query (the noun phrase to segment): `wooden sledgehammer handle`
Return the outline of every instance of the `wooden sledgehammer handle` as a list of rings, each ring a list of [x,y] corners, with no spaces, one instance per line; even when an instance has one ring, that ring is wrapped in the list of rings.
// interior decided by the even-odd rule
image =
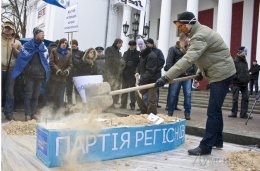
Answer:
[[[155,83],[151,83],[151,84],[142,85],[140,86],[134,87],[123,89],[112,91],[108,94],[111,95],[118,95],[120,94],[127,93],[139,90],[148,89],[155,87]],[[185,80],[193,79],[197,76],[195,75],[190,75],[192,76],[183,77],[174,79],[168,83],[170,84],[178,82],[187,81]]]

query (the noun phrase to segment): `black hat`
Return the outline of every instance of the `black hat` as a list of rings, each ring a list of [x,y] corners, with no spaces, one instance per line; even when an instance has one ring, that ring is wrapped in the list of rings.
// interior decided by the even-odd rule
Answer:
[[[94,49],[97,51],[103,51],[105,49],[103,47],[99,46]]]
[[[39,28],[37,27],[36,27],[33,29],[33,33],[34,37],[39,33],[44,31]]]
[[[147,43],[151,44],[154,44],[154,40],[150,38],[149,37],[146,41],[146,45]]]
[[[246,57],[247,55],[247,48],[243,46],[242,45],[239,49],[238,47],[238,51],[242,51]]]
[[[197,20],[196,19],[195,15],[191,12],[186,11],[186,12],[181,13],[178,18],[179,19],[172,22],[176,23],[178,21],[184,24],[195,24]]]
[[[130,46],[136,46],[136,41],[132,40],[130,40],[128,44]]]

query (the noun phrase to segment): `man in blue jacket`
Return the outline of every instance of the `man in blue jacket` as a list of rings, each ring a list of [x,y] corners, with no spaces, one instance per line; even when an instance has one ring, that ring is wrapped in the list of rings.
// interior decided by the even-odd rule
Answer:
[[[44,32],[38,28],[34,28],[33,31],[34,38],[24,44],[24,45],[20,52],[13,70],[11,77],[14,79],[22,73],[24,74],[25,84],[25,96],[24,100],[25,108],[25,121],[35,119],[35,115],[37,111],[38,101],[41,86],[44,80],[48,81],[50,69],[48,61],[49,56],[48,55],[48,51],[43,41],[44,39]]]

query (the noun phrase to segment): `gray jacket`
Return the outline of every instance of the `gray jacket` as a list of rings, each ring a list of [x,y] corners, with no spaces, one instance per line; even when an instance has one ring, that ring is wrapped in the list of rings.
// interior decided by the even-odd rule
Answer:
[[[222,38],[219,34],[208,27],[200,24],[198,21],[193,25],[189,37],[191,38],[190,42],[190,46],[186,54],[172,67],[169,70],[165,75],[167,79],[171,80],[177,77],[191,67],[194,62],[198,68],[197,73],[201,71],[203,75],[209,82],[209,83],[221,81],[235,74],[236,72],[235,66],[228,47],[224,42]]]

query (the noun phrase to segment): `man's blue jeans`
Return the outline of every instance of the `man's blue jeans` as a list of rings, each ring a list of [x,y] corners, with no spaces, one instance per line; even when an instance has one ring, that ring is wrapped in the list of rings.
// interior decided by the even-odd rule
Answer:
[[[186,116],[190,116],[191,108],[191,80],[187,80],[185,81],[172,84],[169,85],[169,92],[167,104],[168,108],[168,114],[172,115],[176,106],[176,104],[175,104],[178,98],[181,86],[182,86],[183,90],[184,98],[184,107],[185,111],[184,112]]]
[[[14,106],[14,90],[15,80],[13,79],[11,79],[11,71],[7,72],[8,71],[2,71],[2,98],[4,97],[4,99],[2,99],[2,103],[4,102],[4,112],[5,116],[11,116],[13,114]]]
[[[222,107],[225,97],[229,89],[230,81],[231,81],[233,77],[230,77],[226,79],[221,81],[212,83],[208,86],[210,86],[210,94],[208,107],[207,112],[207,116],[208,116],[207,120],[205,133],[203,138],[200,143],[199,147],[204,151],[210,152],[212,148],[212,146],[223,144],[223,134],[222,136],[223,128],[223,124]]]

